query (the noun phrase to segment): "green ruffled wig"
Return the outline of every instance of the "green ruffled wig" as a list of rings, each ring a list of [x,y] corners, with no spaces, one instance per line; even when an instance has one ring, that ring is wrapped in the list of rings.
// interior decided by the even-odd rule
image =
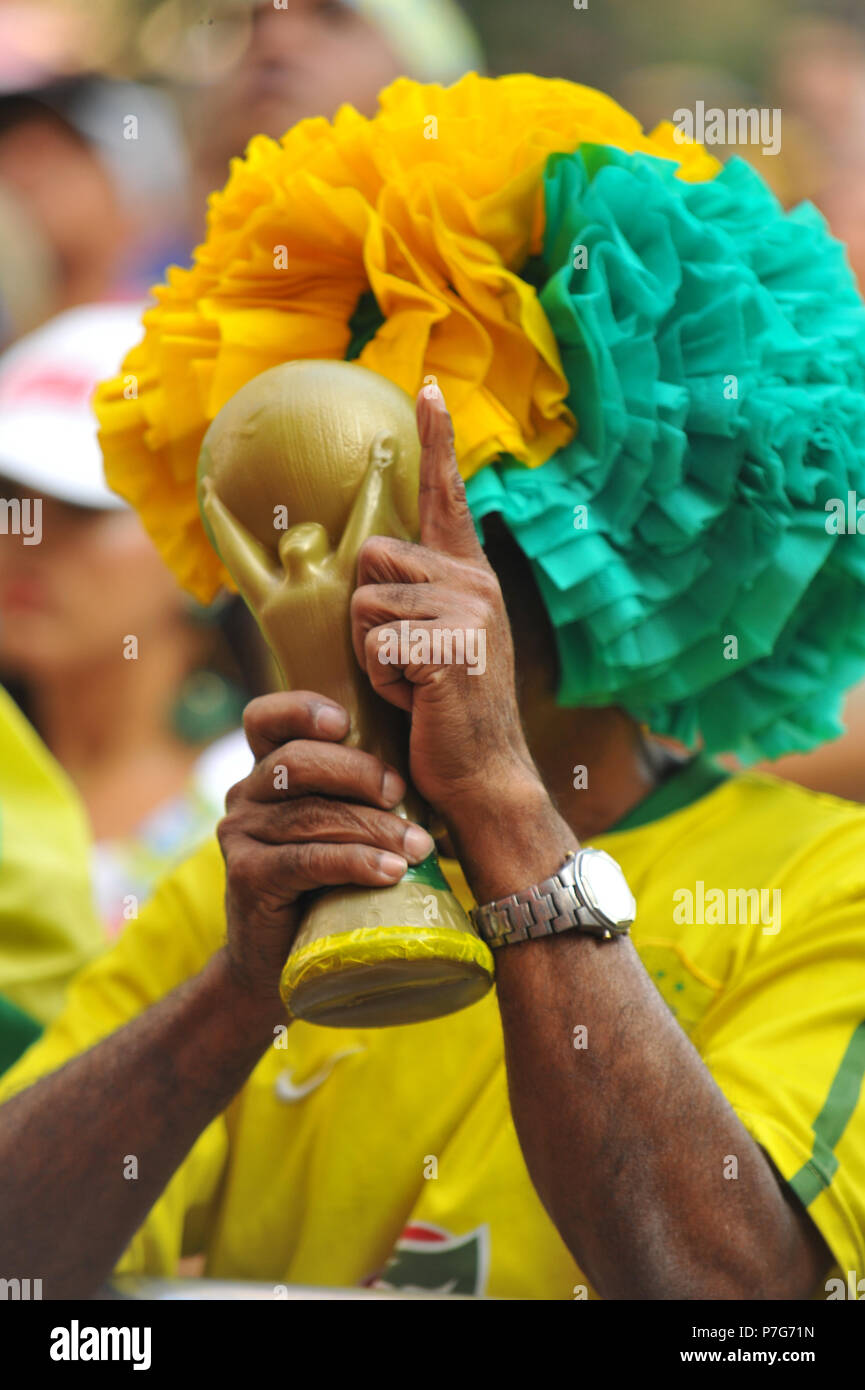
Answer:
[[[529,560],[556,634],[563,706],[615,706],[688,746],[736,753],[745,761],[807,750],[839,734],[843,692],[865,675],[865,537],[858,534],[856,500],[865,494],[865,310],[843,250],[810,204],[787,214],[752,167],[736,158],[724,167],[665,122],[649,135],[604,93],[523,73],[491,80],[470,73],[449,89],[400,79],[380,95],[378,113],[368,120],[346,107],[332,121],[303,121],[278,142],[257,136],[210,205],[207,237],[189,269],[173,268],[144,317],[145,337],[95,397],[108,482],[139,511],[163,557],[189,592],[207,603],[229,578],[201,524],[195,489],[197,459],[206,428],[232,394],[271,365],[304,357],[344,357],[383,373],[411,394],[433,373],[451,407],[470,506],[477,523],[497,512]],[[836,525],[852,494],[853,527]]]
[[[839,734],[842,693],[865,674],[865,541],[856,534],[834,534],[826,506],[865,488],[865,310],[842,248],[809,204],[788,215],[752,168],[736,158],[712,181],[690,184],[677,179],[672,162],[587,144],[573,154],[550,156],[545,173],[546,228],[542,264],[530,270],[559,346],[580,433],[548,462],[531,470],[505,457],[481,470],[466,485],[475,519],[498,511],[528,558],[557,634],[563,706],[618,704],[658,732],[712,752],[733,751],[746,761],[805,750]]]

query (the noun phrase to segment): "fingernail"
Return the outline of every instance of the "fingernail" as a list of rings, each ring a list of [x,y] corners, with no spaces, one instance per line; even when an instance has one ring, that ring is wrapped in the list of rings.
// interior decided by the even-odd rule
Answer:
[[[382,799],[386,805],[393,806],[400,801],[405,793],[405,786],[400,776],[389,769],[385,774],[382,783]]]
[[[379,857],[378,865],[382,874],[390,878],[396,878],[401,877],[406,871],[408,866],[406,860],[395,854],[384,852]]]
[[[333,705],[320,704],[316,710],[314,722],[316,731],[330,735],[341,735],[345,733],[347,725],[347,717],[344,711]]]
[[[427,858],[433,851],[435,847],[433,839],[425,829],[415,825],[410,825],[404,834],[404,846],[408,859],[414,863],[418,863]]]

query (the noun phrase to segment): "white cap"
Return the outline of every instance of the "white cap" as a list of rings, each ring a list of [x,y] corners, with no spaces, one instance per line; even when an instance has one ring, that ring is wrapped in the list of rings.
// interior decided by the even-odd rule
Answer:
[[[117,373],[127,351],[143,337],[141,318],[143,304],[101,304],[70,309],[18,341],[0,357],[0,473],[32,491],[74,504],[94,508],[122,508],[125,504],[106,484],[91,397],[98,382]]]

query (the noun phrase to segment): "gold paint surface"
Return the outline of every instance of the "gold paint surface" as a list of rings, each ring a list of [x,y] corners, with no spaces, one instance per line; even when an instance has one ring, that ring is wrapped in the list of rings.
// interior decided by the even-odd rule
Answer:
[[[419,445],[413,403],[405,392],[384,378],[354,363],[309,360],[282,364],[249,381],[217,414],[202,443],[198,476],[199,505],[209,536],[262,630],[288,688],[316,691],[343,704],[351,720],[345,743],[365,749],[397,768],[408,784],[407,725],[405,715],[376,696],[356,660],[351,642],[349,612],[360,548],[371,534],[412,540],[418,533]],[[488,989],[492,974],[491,957],[451,892],[406,882],[381,890],[337,889],[312,895],[283,979],[285,1003],[294,1014],[301,1006],[291,966],[296,953],[313,964],[320,941],[325,972],[306,971],[307,983],[328,975],[327,1001],[310,1020],[344,1027],[357,1025],[363,1015],[392,1025],[452,1012]],[[467,934],[465,960],[457,960],[449,942],[437,969],[421,898],[429,911],[429,894],[434,892],[442,929]],[[352,958],[347,943],[363,927],[376,928],[363,959]],[[411,788],[398,812],[425,824],[427,810]],[[339,960],[332,943],[341,936],[345,943],[345,989],[338,987]],[[407,927],[418,931],[416,956],[402,948]]]

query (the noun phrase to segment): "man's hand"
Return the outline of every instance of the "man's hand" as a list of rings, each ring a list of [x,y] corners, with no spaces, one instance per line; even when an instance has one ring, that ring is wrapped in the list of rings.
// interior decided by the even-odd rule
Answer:
[[[301,690],[270,695],[252,701],[245,710],[244,727],[257,764],[247,778],[231,789],[226,800],[227,812],[217,831],[226,864],[227,953],[232,972],[246,990],[278,1009],[278,981],[299,923],[298,897],[315,888],[348,884],[381,888],[397,883],[409,864],[420,862],[434,849],[428,832],[391,812],[407,792],[402,777],[374,756],[339,743],[350,727],[345,709],[324,697]]]
[[[379,696],[411,713],[410,772],[416,789],[452,826],[457,810],[470,817],[509,788],[541,787],[522,732],[515,691],[513,651],[509,623],[498,581],[478,542],[456,461],[450,417],[438,388],[425,388],[418,397],[417,416],[421,443],[420,488],[420,545],[375,535],[359,551],[356,589],[351,608],[353,642],[357,658]],[[462,648],[472,663],[450,664],[435,660],[435,640],[446,660],[449,632],[452,653]],[[407,633],[409,640],[402,647],[396,660],[394,641]],[[431,660],[425,660],[424,640],[429,640]]]

